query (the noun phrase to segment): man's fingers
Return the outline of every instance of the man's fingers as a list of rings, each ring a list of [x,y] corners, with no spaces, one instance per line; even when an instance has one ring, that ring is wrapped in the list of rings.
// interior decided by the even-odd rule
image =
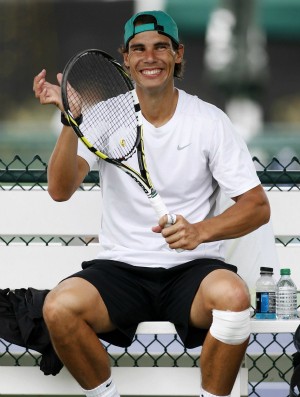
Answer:
[[[165,226],[166,227],[173,225],[176,223],[176,214],[167,214],[167,222]]]

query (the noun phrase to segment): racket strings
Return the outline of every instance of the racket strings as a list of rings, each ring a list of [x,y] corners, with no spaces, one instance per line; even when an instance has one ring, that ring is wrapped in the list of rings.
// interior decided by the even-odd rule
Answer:
[[[67,89],[68,102],[73,115],[76,116],[82,113],[83,117],[83,122],[80,128],[84,136],[89,140],[93,147],[108,156],[109,158],[121,160],[127,158],[134,152],[137,141],[137,130],[138,122],[134,106],[134,98],[128,85],[118,69],[112,65],[111,61],[103,56],[94,53],[90,53],[79,58],[70,71],[68,76]]]

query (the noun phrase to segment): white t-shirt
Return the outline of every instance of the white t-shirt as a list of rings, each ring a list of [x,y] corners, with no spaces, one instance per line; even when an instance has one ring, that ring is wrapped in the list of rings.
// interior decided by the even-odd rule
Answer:
[[[236,133],[227,116],[218,108],[180,90],[175,115],[162,127],[156,128],[144,119],[144,134],[145,154],[148,168],[153,184],[161,196],[170,213],[181,214],[190,222],[194,223],[214,216],[220,213],[219,202],[220,188],[227,197],[236,197],[260,184],[251,157],[243,140]],[[220,241],[201,244],[196,249],[179,253],[169,248],[161,234],[152,233],[151,227],[157,224],[156,216],[144,192],[132,178],[116,167],[99,159],[81,144],[77,153],[88,162],[91,169],[98,165],[103,202],[103,212],[99,236],[99,240],[103,248],[99,253],[98,258],[117,260],[138,266],[169,268],[197,258],[208,257],[224,260],[224,243]],[[138,164],[135,154],[125,162],[138,171]]]

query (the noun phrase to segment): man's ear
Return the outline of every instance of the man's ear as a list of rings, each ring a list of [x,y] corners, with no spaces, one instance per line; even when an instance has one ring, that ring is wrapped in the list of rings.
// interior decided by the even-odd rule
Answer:
[[[128,53],[126,52],[124,53],[123,54],[123,62],[126,68],[129,68],[129,66]]]
[[[183,44],[179,44],[179,46],[177,52],[175,63],[177,63],[178,64],[182,62],[184,53],[184,48]]]

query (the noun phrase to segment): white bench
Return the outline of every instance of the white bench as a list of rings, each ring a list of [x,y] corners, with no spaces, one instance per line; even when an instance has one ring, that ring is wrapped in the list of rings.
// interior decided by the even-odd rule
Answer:
[[[28,245],[16,237],[21,236],[26,242],[32,236],[43,236],[44,240],[59,236],[68,241],[72,235],[88,239],[97,236],[101,212],[101,196],[99,190],[77,191],[68,202],[58,203],[52,201],[47,192],[40,189],[25,191],[21,189],[0,191],[0,236],[5,236],[4,240],[15,239],[8,245],[0,239],[0,288],[16,288],[33,287],[41,289],[52,288],[64,277],[79,269],[82,261],[94,258],[100,247],[96,242],[88,245],[72,243],[66,247],[60,240],[49,241],[47,246],[42,240],[36,239]],[[122,396],[199,396],[199,368],[165,367],[114,367],[112,371],[119,391]],[[45,377],[38,367],[2,365],[0,360],[0,395],[81,395],[81,389],[64,368],[56,377]],[[287,192],[271,191],[267,193],[271,204],[273,226],[275,235],[281,237],[299,237],[300,213],[300,194],[299,189]],[[286,246],[277,245],[280,264],[291,268],[294,280],[300,285],[300,244],[290,244]],[[293,333],[300,321],[257,320],[252,319],[251,324],[251,333]],[[165,322],[146,322],[139,325],[137,334],[176,334],[173,324]],[[241,369],[232,392],[232,396],[248,395],[246,369]],[[79,209],[88,207],[93,217],[86,216],[86,212]]]

